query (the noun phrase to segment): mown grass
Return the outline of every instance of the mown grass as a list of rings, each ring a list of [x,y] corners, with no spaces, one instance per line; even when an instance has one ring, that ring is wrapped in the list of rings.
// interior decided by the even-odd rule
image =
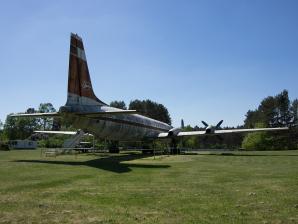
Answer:
[[[160,156],[155,159],[137,154],[127,154],[123,153],[119,155],[99,154],[83,154],[76,156],[60,156],[56,158],[40,157],[40,150],[34,151],[0,151],[0,223],[298,223],[298,151],[260,152],[234,152],[230,154],[208,153],[197,155]]]

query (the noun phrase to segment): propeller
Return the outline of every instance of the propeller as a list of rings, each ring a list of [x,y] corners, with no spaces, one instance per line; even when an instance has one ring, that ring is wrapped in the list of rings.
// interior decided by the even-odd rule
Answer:
[[[222,120],[218,122],[216,126],[211,126],[214,127],[216,129],[220,128],[220,127],[223,122],[223,120]],[[209,127],[210,127],[208,123],[204,121],[201,121],[206,128]]]
[[[216,129],[220,128],[220,127],[223,122],[223,120],[222,120],[216,125]]]
[[[203,126],[208,127],[209,126],[208,123],[204,122],[206,121],[200,121],[205,125]]]
[[[205,133],[208,134],[214,134],[217,129],[219,129],[223,122],[223,120],[220,120],[217,124],[216,126],[209,125],[207,122],[203,121],[201,121],[205,127]],[[223,141],[223,138],[221,136],[217,135],[215,136],[221,141]],[[208,136],[209,135],[206,135],[203,140],[203,141],[206,140],[207,140]]]
[[[216,130],[220,128],[220,127],[223,122],[223,120],[222,120],[218,122],[216,126],[210,125],[204,121],[202,121],[203,125],[204,123],[205,129],[206,134],[213,134]]]

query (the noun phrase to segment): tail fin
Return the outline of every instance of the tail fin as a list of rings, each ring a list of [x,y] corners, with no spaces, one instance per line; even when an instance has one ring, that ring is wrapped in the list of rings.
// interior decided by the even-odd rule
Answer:
[[[69,63],[68,86],[68,92],[67,101],[66,105],[107,105],[98,99],[94,94],[89,73],[86,57],[85,53],[82,39],[76,34],[71,33],[70,48]]]

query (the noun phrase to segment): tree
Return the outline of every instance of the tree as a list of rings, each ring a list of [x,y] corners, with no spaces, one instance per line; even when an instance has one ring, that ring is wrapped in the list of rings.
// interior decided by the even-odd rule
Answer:
[[[51,118],[35,118],[17,117],[13,117],[7,116],[4,126],[3,130],[6,137],[12,140],[17,139],[23,139],[27,138],[33,134],[34,130],[38,130],[41,126],[45,129],[47,128],[51,128],[52,126],[53,119]],[[52,104],[50,103],[41,103],[37,112],[34,108],[28,108],[25,113],[29,113],[27,114],[38,112],[45,113],[50,112],[54,112],[56,111]]]
[[[143,101],[139,100],[136,99],[136,100],[130,102],[129,107],[130,110],[135,110],[141,113],[146,116],[150,117],[150,118],[158,120],[164,122],[168,124],[171,124],[171,118],[169,113],[167,109],[164,105],[160,104],[159,104],[148,99]]]
[[[278,120],[278,115],[276,107],[277,103],[276,97],[269,96],[262,100],[260,106],[258,107],[257,114],[257,120],[254,122],[262,122],[265,127],[268,127],[277,126]]]
[[[292,103],[291,108],[291,112],[293,116],[293,123],[296,124],[298,123],[298,99],[295,99]]]
[[[283,125],[288,125],[292,122],[293,118],[293,112],[291,112],[291,104],[289,99],[287,90],[283,90],[281,93],[275,96],[269,96],[262,100],[257,110],[249,110],[246,115],[246,118],[244,122],[244,126],[248,128],[253,128],[258,123],[262,123],[266,127],[275,127]]]
[[[254,133],[250,133],[246,135],[242,142],[242,148],[248,150],[269,150],[267,142],[268,134],[265,132],[258,132]],[[255,126],[257,128],[262,128],[266,126],[262,123],[256,123]]]
[[[194,136],[190,136],[192,137],[187,137],[181,138],[180,143],[178,146],[183,148],[187,147],[185,148],[198,148],[198,137]],[[194,129],[189,125],[182,127],[183,132],[184,131],[193,131]]]
[[[7,116],[4,127],[4,133],[10,140],[19,139],[25,139],[32,135],[33,131],[37,129],[38,125],[37,119],[33,118],[29,118],[13,117]]]
[[[256,110],[252,111],[254,110],[250,110],[246,113],[245,117],[246,115],[245,121],[244,119],[244,124],[245,128],[254,128],[256,123],[257,123],[259,119],[258,116],[258,111]]]
[[[268,150],[272,149],[268,147],[267,133],[263,132],[260,132],[256,133],[251,133],[247,135],[244,139],[242,143],[242,148],[246,150]]]
[[[56,112],[56,110],[51,103],[40,103],[38,111],[40,113],[45,113]],[[43,126],[43,130],[50,129],[52,128],[53,122],[53,118],[39,118],[39,123],[42,128]]]
[[[184,129],[185,128],[184,121],[185,120],[181,119],[181,129]]]
[[[3,128],[3,124],[1,120],[0,121],[0,141],[3,141],[5,137]]]
[[[246,128],[265,127],[270,127],[289,126],[298,121],[297,120],[298,101],[297,99],[292,102],[289,99],[287,90],[283,90],[283,91],[275,96],[269,96],[262,100],[257,110],[252,111],[250,110],[247,112],[245,121],[244,122]],[[293,149],[297,147],[298,140],[297,139],[298,134],[296,129],[285,132],[275,132],[253,133],[246,135],[241,146],[246,149],[257,149],[268,150]]]
[[[126,110],[127,109],[126,105],[124,101],[112,101],[110,104],[111,107],[114,107],[120,109]]]
[[[293,117],[290,111],[290,101],[288,96],[288,92],[287,90],[283,90],[281,93],[276,96],[276,100],[277,104],[276,106],[278,115],[278,123],[283,125],[287,125],[292,121]]]

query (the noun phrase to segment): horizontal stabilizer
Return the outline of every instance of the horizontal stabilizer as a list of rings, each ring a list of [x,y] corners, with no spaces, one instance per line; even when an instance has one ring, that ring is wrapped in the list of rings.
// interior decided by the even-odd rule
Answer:
[[[8,115],[11,117],[57,117],[62,116],[57,112],[53,112],[49,113],[32,113],[14,114]]]
[[[99,117],[105,115],[118,115],[133,114],[137,114],[137,111],[135,110],[121,110],[117,111],[107,111],[97,112],[93,112],[87,113],[89,112],[83,113],[76,113],[74,114],[78,116],[95,117]],[[62,115],[58,112],[53,112],[51,113],[23,113],[8,115],[11,117],[34,117],[36,118],[41,117],[39,118],[46,117],[58,117]]]
[[[75,135],[79,133],[81,131],[79,130],[77,131],[33,131],[36,133],[52,134],[56,134],[69,135]],[[84,133],[84,136],[93,136],[93,135],[88,133]]]
[[[57,134],[70,135],[74,135],[78,132],[74,131],[33,131],[36,133],[52,134]]]

